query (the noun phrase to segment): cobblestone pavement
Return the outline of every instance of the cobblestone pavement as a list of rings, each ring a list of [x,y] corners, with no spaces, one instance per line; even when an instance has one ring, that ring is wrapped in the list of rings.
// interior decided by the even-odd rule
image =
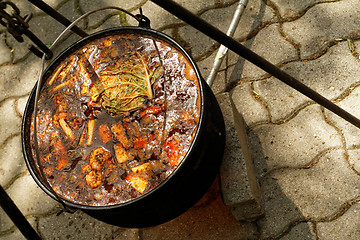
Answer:
[[[59,205],[39,189],[27,171],[22,154],[20,130],[22,115],[28,96],[36,81],[40,62],[38,58],[29,53],[26,43],[19,44],[1,26],[0,31],[0,158],[0,183],[43,239],[247,239],[318,239],[322,240],[345,239],[360,239],[360,140],[356,137],[360,130],[335,115],[231,52],[227,56],[213,86],[214,94],[229,92],[237,108],[246,121],[255,165],[265,207],[265,216],[252,223],[237,222],[228,208],[223,204],[217,179],[206,195],[191,209],[176,219],[156,227],[140,229],[129,229],[112,226],[95,220],[80,212],[59,214]],[[360,5],[358,0],[250,0],[234,37],[243,44],[359,118],[360,110],[355,106],[360,97]],[[72,20],[85,12],[101,7],[116,4],[136,14],[140,6],[151,21],[152,27],[173,37],[187,49],[196,61],[204,77],[209,74],[219,44],[203,35],[147,0],[120,1],[100,0],[49,0],[48,3]],[[225,32],[237,4],[237,0],[177,0],[182,5]],[[23,14],[34,13],[29,28],[49,45],[64,28],[25,0],[13,0]],[[89,33],[120,24],[135,24],[118,12],[105,11],[94,15],[79,25]],[[1,209],[0,214],[0,239],[23,239],[21,234]],[[60,51],[77,39],[76,35],[70,35],[56,51]]]

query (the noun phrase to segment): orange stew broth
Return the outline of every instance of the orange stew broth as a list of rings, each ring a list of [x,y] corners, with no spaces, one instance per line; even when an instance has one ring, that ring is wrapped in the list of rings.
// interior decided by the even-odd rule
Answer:
[[[99,206],[111,205],[125,202],[145,194],[165,180],[181,162],[191,145],[198,125],[200,112],[200,93],[198,80],[192,65],[182,53],[165,41],[149,35],[127,33],[122,35],[103,37],[85,45],[57,65],[51,75],[45,76],[46,80],[40,94],[37,119],[37,133],[40,156],[40,166],[49,184],[58,195],[72,202],[84,205]],[[116,114],[110,114],[103,106],[100,100],[94,101],[92,97],[94,84],[102,78],[102,73],[120,63],[124,62],[128,56],[136,54],[142,57],[144,65],[149,69],[153,66],[161,66],[164,70],[153,82],[151,86],[153,98],[144,98],[144,102],[136,108]],[[32,148],[34,153],[33,130],[32,126]]]

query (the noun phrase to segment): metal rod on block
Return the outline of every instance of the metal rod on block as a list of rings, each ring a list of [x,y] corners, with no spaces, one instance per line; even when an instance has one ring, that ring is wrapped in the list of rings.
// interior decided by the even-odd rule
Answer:
[[[65,17],[57,11],[41,0],[28,0],[29,2],[33,4],[40,9],[59,22],[65,26],[69,26],[72,22]],[[88,34],[77,26],[74,26],[70,29],[77,34],[82,37],[84,37],[88,36]]]
[[[229,49],[224,46],[225,45],[221,45],[215,57],[214,63],[210,73],[207,79],[206,80],[207,84],[211,87],[215,79],[222,62],[224,57]],[[226,34],[230,37],[233,37],[235,31],[239,23],[241,17],[248,2],[248,0],[240,0],[237,7],[230,25]]]
[[[268,73],[290,86],[337,115],[359,128],[360,128],[360,120],[351,114],[330,101],[315,91],[305,85],[279,68],[242,45],[224,33],[178,4],[171,0],[150,0],[177,17],[211,38],[223,45]]]
[[[24,216],[11,199],[2,187],[1,185],[0,188],[0,205],[16,226],[21,232],[26,239],[37,240],[42,240],[39,236],[29,223]]]

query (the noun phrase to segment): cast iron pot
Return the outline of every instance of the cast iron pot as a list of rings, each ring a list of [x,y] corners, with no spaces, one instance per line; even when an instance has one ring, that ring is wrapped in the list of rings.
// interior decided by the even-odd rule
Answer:
[[[44,76],[51,73],[58,65],[64,59],[86,44],[99,38],[107,36],[133,32],[133,33],[150,35],[157,39],[163,40],[169,43],[181,52],[186,56],[194,68],[199,81],[201,100],[201,108],[199,124],[192,145],[182,161],[172,174],[156,187],[152,190],[144,195],[124,203],[106,206],[92,206],[76,204],[61,198],[62,203],[71,208],[81,210],[87,214],[97,219],[110,224],[125,227],[147,227],[157,225],[169,221],[182,214],[197,202],[206,192],[214,180],[221,162],[225,145],[225,130],[223,117],[216,99],[210,88],[201,77],[199,71],[194,62],[186,52],[178,43],[168,36],[160,32],[151,29],[139,27],[118,27],[98,32],[83,39],[75,43],[60,54],[47,68],[44,73]],[[25,109],[22,126],[22,144],[25,161],[31,175],[42,190],[55,200],[59,201],[59,198],[40,175],[33,157],[30,144],[30,135],[31,117],[34,110],[35,91],[36,85],[29,98]]]

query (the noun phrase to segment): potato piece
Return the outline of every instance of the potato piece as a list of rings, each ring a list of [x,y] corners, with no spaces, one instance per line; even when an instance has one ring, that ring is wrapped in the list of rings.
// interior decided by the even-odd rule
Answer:
[[[131,170],[135,173],[140,173],[148,171],[151,169],[151,165],[148,161],[147,163],[142,164],[135,167],[132,167]]]
[[[101,147],[100,147],[93,150],[90,155],[89,162],[92,169],[100,171],[102,168],[104,164],[111,156],[110,152],[109,152],[105,149]]]
[[[131,144],[128,138],[127,138],[125,130],[121,122],[118,122],[112,126],[111,130],[114,134],[117,140],[120,141],[125,148],[129,148],[131,145]]]
[[[59,121],[60,126],[70,140],[73,141],[74,139],[74,135],[71,129],[67,123],[66,122],[64,118],[60,118]]]
[[[126,151],[122,145],[123,144],[118,144],[114,145],[115,156],[118,162],[119,163],[123,163],[129,160],[131,160],[131,155]]]
[[[129,182],[132,187],[141,193],[143,193],[145,190],[148,182],[139,177],[132,175],[128,175],[125,179]]]

